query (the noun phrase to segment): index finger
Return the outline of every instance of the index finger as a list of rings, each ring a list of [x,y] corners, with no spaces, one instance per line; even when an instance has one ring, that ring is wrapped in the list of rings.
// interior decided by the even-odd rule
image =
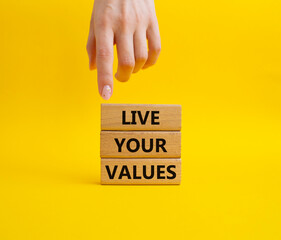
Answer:
[[[112,30],[106,29],[100,29],[102,30],[96,32],[96,63],[97,67],[98,85],[100,95],[106,100],[107,100],[111,97],[113,88],[113,51],[114,35]]]

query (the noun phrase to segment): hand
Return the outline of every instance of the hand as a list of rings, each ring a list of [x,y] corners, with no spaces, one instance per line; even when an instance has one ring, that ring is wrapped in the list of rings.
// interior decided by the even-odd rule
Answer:
[[[161,46],[158,24],[153,0],[95,0],[93,9],[87,46],[87,50],[89,58],[89,68],[92,70],[97,68],[99,94],[107,101],[112,95],[113,83],[113,46],[115,43],[117,47],[118,65],[117,73],[115,75],[116,79],[124,83],[129,80],[131,73],[135,73],[156,63],[160,52]],[[148,41],[148,50],[147,47],[147,39]]]

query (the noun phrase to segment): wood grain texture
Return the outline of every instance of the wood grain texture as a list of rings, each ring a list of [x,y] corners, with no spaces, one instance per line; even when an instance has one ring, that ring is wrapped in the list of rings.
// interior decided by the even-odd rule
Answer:
[[[101,131],[100,148],[100,154],[102,158],[181,158],[181,132],[175,131]]]
[[[154,130],[152,131],[160,130],[177,131],[181,130],[181,105],[171,105],[137,104],[101,104],[101,130]],[[125,111],[126,119],[129,122],[132,118],[132,111],[137,111],[135,116],[135,120],[134,124],[122,124],[123,115],[122,111]],[[152,114],[152,110],[160,113],[153,113],[160,118],[155,121],[160,123],[155,125],[151,120]],[[147,113],[147,120],[145,124],[141,124],[141,120],[145,120],[144,119]],[[140,114],[141,118],[138,118]],[[149,111],[149,113],[146,112]]]
[[[101,159],[101,184],[180,184],[181,180],[181,159]]]

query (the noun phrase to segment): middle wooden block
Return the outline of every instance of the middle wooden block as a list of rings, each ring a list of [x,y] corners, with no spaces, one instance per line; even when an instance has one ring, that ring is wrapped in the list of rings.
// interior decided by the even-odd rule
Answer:
[[[101,131],[100,152],[101,158],[181,158],[181,133],[177,131]]]

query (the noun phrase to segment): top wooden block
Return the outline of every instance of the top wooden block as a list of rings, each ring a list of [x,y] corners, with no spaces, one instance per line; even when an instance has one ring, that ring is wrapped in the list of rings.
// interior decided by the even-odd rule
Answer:
[[[126,131],[131,130],[152,130],[156,131],[161,130],[177,131],[181,130],[181,105],[171,105],[137,104],[101,104],[101,130],[122,130]]]

